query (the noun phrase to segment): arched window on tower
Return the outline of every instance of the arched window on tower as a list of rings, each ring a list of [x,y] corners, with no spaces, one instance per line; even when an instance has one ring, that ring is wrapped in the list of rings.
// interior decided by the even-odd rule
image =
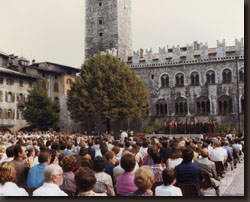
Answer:
[[[242,96],[241,101],[241,113],[244,114],[244,96]]]
[[[162,88],[169,87],[169,76],[165,74],[161,76],[161,86]]]
[[[229,96],[223,95],[225,96],[221,96],[218,100],[219,108],[219,114],[222,115],[226,115],[232,113],[233,113],[233,105],[232,98]]]
[[[181,97],[180,97],[176,99],[175,104],[175,114],[178,115],[182,116],[187,114],[188,113],[187,104],[187,100],[185,98]]]

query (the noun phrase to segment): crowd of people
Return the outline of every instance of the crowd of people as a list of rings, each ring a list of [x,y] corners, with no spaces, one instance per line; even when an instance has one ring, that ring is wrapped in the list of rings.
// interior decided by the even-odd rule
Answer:
[[[244,136],[211,137],[197,138],[186,137],[182,138],[168,137],[138,137],[131,134],[127,135],[125,131],[121,131],[120,139],[115,139],[113,135],[103,134],[94,135],[80,134],[69,134],[57,132],[20,132],[16,133],[0,132],[0,195],[3,196],[183,196],[183,192],[180,185],[185,184],[194,184],[197,190],[199,196],[204,196],[201,185],[204,180],[204,175],[208,175],[211,183],[216,192],[216,196],[220,196],[220,179],[224,177],[225,171],[218,173],[216,166],[216,162],[222,162],[223,166],[233,169],[244,160]]]

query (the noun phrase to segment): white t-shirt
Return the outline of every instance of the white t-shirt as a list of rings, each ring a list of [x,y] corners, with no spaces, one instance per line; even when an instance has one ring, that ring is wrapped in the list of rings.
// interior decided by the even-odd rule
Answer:
[[[28,196],[28,194],[25,189],[21,188],[18,187],[15,183],[11,182],[7,182],[3,185],[0,184],[0,196]]]
[[[159,185],[161,186],[157,186],[155,190],[155,196],[182,196],[182,192],[181,189],[172,185],[164,186],[166,185]]]
[[[127,137],[128,137],[128,136],[127,132],[123,131],[121,134],[121,138],[125,139],[123,138]]]
[[[227,153],[226,149],[225,149],[221,147],[218,147],[216,148],[212,150],[211,149],[210,156],[211,161],[220,161],[225,162],[223,161],[227,159]]]

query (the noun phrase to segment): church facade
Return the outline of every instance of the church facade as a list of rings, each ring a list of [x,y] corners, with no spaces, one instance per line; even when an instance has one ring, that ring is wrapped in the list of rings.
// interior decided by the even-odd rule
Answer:
[[[135,71],[139,79],[143,80],[148,89],[150,96],[148,117],[141,122],[134,122],[130,124],[130,128],[136,130],[143,125],[162,124],[166,121],[206,121],[215,122],[218,124],[225,124],[243,131],[244,125],[244,39],[235,39],[235,46],[226,46],[225,39],[221,42],[217,40],[217,47],[209,48],[207,43],[205,44],[196,41],[183,47],[178,46],[170,48],[168,47],[159,48],[159,53],[153,53],[151,49],[145,51],[141,49],[132,53],[131,22],[131,0],[86,0],[86,21],[85,58],[91,57],[98,52],[109,52],[114,55],[125,61],[132,71]],[[124,127],[127,123],[118,125]]]

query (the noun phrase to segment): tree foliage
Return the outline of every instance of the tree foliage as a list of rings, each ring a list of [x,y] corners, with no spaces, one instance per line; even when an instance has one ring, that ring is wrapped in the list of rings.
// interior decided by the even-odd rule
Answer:
[[[42,82],[38,81],[29,92],[27,99],[24,104],[25,106],[23,111],[23,115],[26,120],[31,126],[33,128],[37,128],[40,130],[48,130],[48,129],[57,127],[58,122],[59,118],[59,105],[58,101],[52,101],[48,96],[47,90],[42,87]]]
[[[142,81],[138,79],[135,73],[130,70],[127,66],[116,57],[109,54],[101,55],[103,54],[98,54],[93,57],[86,60],[81,69],[80,76],[73,85],[68,95],[68,108],[71,114],[71,118],[85,122],[92,121],[97,117],[107,120],[108,123],[111,119],[132,118],[136,118],[140,119],[146,115],[148,108],[148,103],[149,97],[147,89]],[[106,129],[110,129],[109,122]]]

